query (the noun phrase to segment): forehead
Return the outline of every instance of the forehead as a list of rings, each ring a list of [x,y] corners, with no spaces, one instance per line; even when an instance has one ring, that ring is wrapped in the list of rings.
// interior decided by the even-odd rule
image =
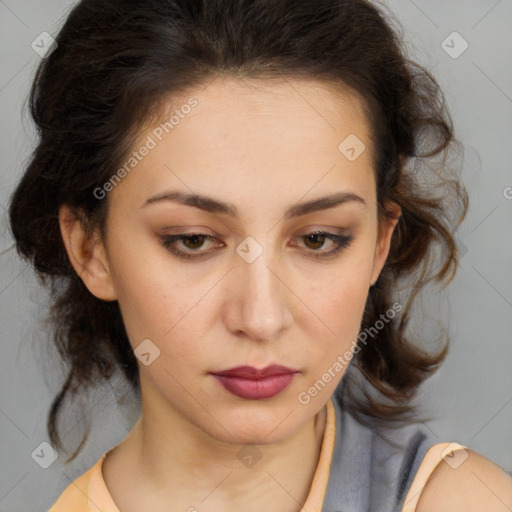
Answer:
[[[163,103],[158,116],[143,131],[134,148],[135,151],[150,141],[151,150],[137,163],[137,167],[125,181],[136,195],[148,195],[176,185],[187,191],[207,191],[225,197],[237,193],[264,194],[273,188],[301,197],[318,182],[326,190],[343,182],[361,187],[368,186],[373,178],[371,134],[362,99],[350,88],[311,81],[293,79],[251,80],[228,78],[217,78],[204,85],[170,97]],[[346,152],[348,144],[362,154],[352,161]]]
[[[318,129],[322,133],[328,129],[342,134],[351,128],[363,137],[370,135],[367,116],[365,111],[366,102],[358,92],[343,83],[328,83],[310,80],[293,78],[255,79],[229,78],[217,78],[205,84],[171,96],[162,103],[155,126],[169,120],[174,112],[179,111],[187,102],[190,97],[194,97],[198,104],[186,117],[192,119],[198,116],[202,117],[201,123],[213,118],[222,120],[222,124],[218,126],[218,131],[238,123],[245,123],[246,132],[251,130],[250,121],[258,117],[259,124],[253,126],[257,129],[266,122],[268,128],[274,126],[277,131],[283,124],[297,132]]]

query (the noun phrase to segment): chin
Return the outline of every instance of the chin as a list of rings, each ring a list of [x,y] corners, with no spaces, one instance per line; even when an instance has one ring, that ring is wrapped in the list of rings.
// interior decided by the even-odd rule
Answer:
[[[278,443],[285,440],[295,432],[308,418],[299,418],[293,405],[288,405],[284,403],[280,405],[275,404],[273,410],[263,408],[265,403],[269,405],[269,402],[260,402],[257,408],[250,410],[233,410],[222,415],[224,419],[221,423],[225,429],[221,428],[217,429],[217,433],[222,437],[222,441],[234,444],[247,444],[262,445]]]

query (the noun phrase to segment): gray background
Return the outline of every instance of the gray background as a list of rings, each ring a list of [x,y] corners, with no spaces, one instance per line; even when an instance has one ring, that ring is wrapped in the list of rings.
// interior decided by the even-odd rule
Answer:
[[[400,20],[412,56],[433,72],[445,92],[459,137],[465,148],[463,177],[470,196],[470,211],[458,234],[458,244],[463,255],[458,274],[445,293],[434,296],[429,308],[434,319],[442,309],[453,339],[451,351],[442,369],[422,387],[420,399],[427,413],[434,417],[427,425],[440,441],[456,440],[491,458],[508,471],[512,471],[512,338],[512,235],[512,193],[512,124],[512,38],[510,34],[512,4],[510,0],[389,0],[384,3]],[[25,165],[35,140],[26,109],[26,100],[33,72],[40,58],[31,48],[32,42],[43,30],[56,35],[63,17],[74,2],[63,0],[0,0],[1,37],[0,90],[1,119],[0,252],[0,323],[1,327],[0,412],[0,512],[46,511],[70,482],[92,466],[107,449],[121,441],[137,416],[137,404],[129,403],[118,406],[124,392],[122,386],[106,386],[91,394],[85,405],[85,419],[76,412],[66,416],[65,441],[72,442],[81,435],[86,421],[92,422],[91,436],[82,455],[67,467],[60,456],[48,469],[42,469],[31,455],[47,438],[45,427],[47,410],[62,378],[54,351],[47,348],[48,334],[41,324],[46,296],[29,269],[15,255],[7,225],[6,207],[9,196]],[[440,45],[455,30],[469,43],[469,48],[455,60]],[[454,50],[460,49],[460,41],[454,39]]]

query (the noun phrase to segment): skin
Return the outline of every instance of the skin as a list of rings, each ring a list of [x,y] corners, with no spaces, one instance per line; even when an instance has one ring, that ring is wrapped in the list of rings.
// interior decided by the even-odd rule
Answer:
[[[192,510],[207,511],[299,511],[307,497],[318,460],[325,421],[325,405],[345,372],[340,370],[308,404],[299,403],[298,394],[309,389],[353,343],[358,334],[370,285],[375,282],[385,262],[397,219],[378,225],[371,135],[361,102],[352,91],[303,80],[277,80],[267,83],[221,78],[168,100],[168,113],[184,104],[193,95],[199,103],[108,195],[107,237],[89,236],[67,206],[60,208],[61,233],[71,262],[89,290],[101,300],[118,300],[132,349],[148,338],[161,353],[147,366],[140,363],[142,415],[126,438],[107,455],[102,472],[112,498],[122,512]],[[228,393],[209,373],[245,364],[260,368],[277,363],[299,371],[291,385],[273,399],[245,400]],[[240,219],[165,200],[145,204],[148,199],[169,190],[198,193],[236,205]],[[282,218],[287,208],[336,192],[349,192],[363,199],[289,219]],[[183,252],[206,254],[198,259],[180,259],[163,245],[164,235],[200,233],[213,236],[214,240],[175,242],[173,246]],[[337,247],[329,238],[309,241],[305,235],[318,230],[353,236],[352,242],[331,258],[314,258]],[[355,134],[367,148],[354,162],[346,158],[337,147],[349,134]],[[264,251],[249,264],[236,251],[251,236]],[[261,459],[250,468],[243,466],[236,453],[248,443],[261,453]],[[143,145],[154,126],[142,132],[134,150]],[[399,217],[400,207],[390,204],[389,208]]]
[[[452,465],[443,461],[438,465],[426,484],[417,505],[416,512],[488,512],[510,512],[512,508],[512,478],[503,469],[487,458],[477,452],[467,449],[464,454],[465,460],[460,466]]]

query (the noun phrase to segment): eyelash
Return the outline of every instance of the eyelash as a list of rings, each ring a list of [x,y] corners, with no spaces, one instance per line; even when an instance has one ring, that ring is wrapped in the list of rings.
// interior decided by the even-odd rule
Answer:
[[[192,233],[188,234],[166,235],[161,237],[161,244],[170,252],[181,259],[199,259],[213,251],[200,253],[197,255],[178,250],[172,245],[177,241],[181,241],[185,239],[190,239],[196,237],[202,237],[206,240],[216,240],[213,236],[201,233]],[[338,235],[333,233],[322,231],[314,231],[298,237],[301,238],[305,238],[311,236],[322,236],[335,242],[336,246],[333,250],[322,253],[315,254],[317,251],[312,250],[312,256],[317,259],[333,257],[342,250],[350,245],[354,238],[352,235]]]

